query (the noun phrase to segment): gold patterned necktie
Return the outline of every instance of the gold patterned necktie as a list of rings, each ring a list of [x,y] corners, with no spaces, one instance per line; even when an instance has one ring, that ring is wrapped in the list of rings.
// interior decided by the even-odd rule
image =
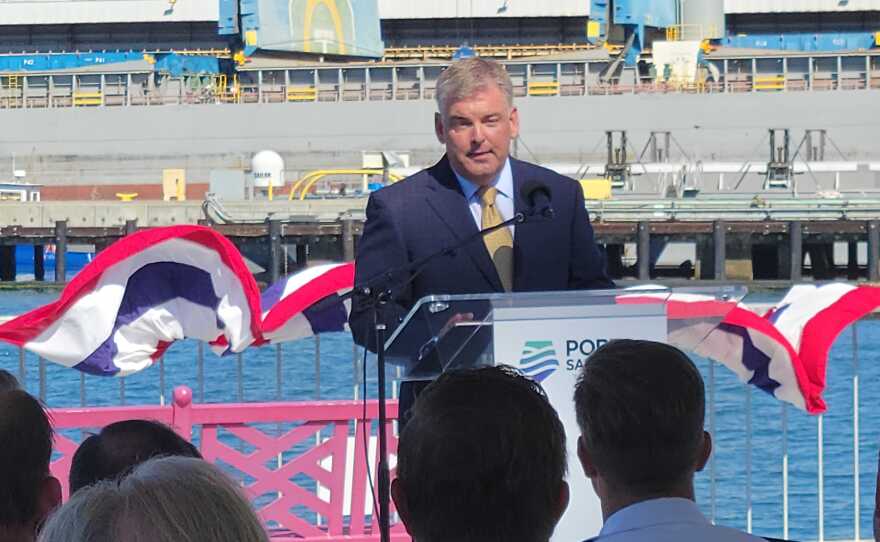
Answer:
[[[509,226],[497,230],[483,237],[488,252],[493,261],[498,274],[505,291],[511,291],[513,279],[513,239]],[[502,223],[504,219],[498,210],[495,204],[497,189],[493,187],[481,187],[478,193],[482,210],[481,228],[485,229]]]

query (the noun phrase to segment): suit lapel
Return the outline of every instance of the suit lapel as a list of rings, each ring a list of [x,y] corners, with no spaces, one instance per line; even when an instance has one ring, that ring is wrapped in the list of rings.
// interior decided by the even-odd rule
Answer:
[[[542,249],[542,230],[545,235],[547,231],[542,228],[540,224],[532,224],[526,223],[516,227],[514,239],[514,291],[524,291],[526,272],[529,261],[533,261]],[[521,187],[527,180],[521,162],[510,157],[514,191],[514,204],[515,212],[527,214],[528,208],[527,204],[520,195]]]
[[[428,184],[429,193],[426,197],[428,204],[453,234],[454,242],[461,241],[474,234],[478,231],[472,214],[449,163],[445,156],[430,170],[432,179],[436,182]],[[460,249],[471,258],[476,266],[491,284],[496,291],[503,291],[503,286],[493,263],[484,244],[481,239],[475,239]]]

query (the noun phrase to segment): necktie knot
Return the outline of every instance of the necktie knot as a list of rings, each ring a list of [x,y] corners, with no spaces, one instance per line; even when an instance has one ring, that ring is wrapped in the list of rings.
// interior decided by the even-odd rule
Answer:
[[[497,194],[497,189],[494,187],[481,187],[478,192],[482,208],[494,206]]]

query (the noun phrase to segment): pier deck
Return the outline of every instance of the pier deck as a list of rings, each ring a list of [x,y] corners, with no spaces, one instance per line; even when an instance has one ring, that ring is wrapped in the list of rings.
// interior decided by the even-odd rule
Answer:
[[[625,198],[587,204],[598,243],[605,247],[612,277],[645,280],[664,277],[717,280],[799,280],[806,275],[819,279],[880,280],[880,198],[805,199],[769,197],[743,198],[645,199]],[[98,252],[117,239],[142,227],[205,223],[231,239],[256,266],[255,272],[268,281],[306,265],[311,260],[353,260],[362,230],[366,198],[341,198],[287,202],[236,202],[202,208],[202,202],[47,202],[0,204],[0,280],[15,280],[15,259],[13,245],[34,245],[35,280],[43,280],[42,246],[55,245],[55,281],[65,282],[64,256],[69,244],[90,245]],[[690,244],[693,254],[674,267],[659,263],[660,254],[671,244]],[[846,258],[835,257],[835,244],[846,244]]]

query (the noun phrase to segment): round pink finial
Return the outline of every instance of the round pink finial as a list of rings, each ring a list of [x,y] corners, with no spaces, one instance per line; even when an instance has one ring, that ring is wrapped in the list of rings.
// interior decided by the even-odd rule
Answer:
[[[179,386],[174,389],[173,394],[173,399],[175,404],[180,407],[185,407],[189,406],[192,402],[192,392],[190,388],[186,386]]]

